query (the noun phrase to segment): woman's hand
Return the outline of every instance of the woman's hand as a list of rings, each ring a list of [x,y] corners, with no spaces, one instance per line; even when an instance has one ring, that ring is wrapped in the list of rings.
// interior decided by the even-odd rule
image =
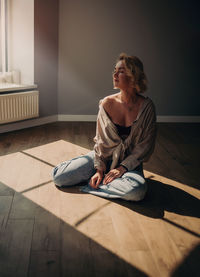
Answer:
[[[97,170],[97,171],[91,178],[89,183],[91,187],[97,189],[99,185],[103,178],[103,171],[99,170]]]
[[[104,180],[103,179],[103,184],[105,184],[105,185],[110,182],[114,180],[115,178],[119,178],[120,177],[127,171],[123,166],[118,166],[120,167],[111,170],[106,174]]]

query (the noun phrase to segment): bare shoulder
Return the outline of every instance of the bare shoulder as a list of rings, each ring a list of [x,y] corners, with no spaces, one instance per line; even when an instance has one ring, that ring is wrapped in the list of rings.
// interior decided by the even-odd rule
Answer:
[[[117,92],[116,94],[113,94],[105,97],[102,101],[103,108],[107,111],[109,111],[117,101],[119,92],[118,94]]]

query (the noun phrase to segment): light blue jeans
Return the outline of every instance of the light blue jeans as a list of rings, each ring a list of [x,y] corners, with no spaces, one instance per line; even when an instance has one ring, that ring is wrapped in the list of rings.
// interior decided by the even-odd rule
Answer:
[[[132,171],[127,171],[119,178],[114,179],[113,181],[104,186],[102,181],[97,190],[89,186],[89,182],[91,177],[96,173],[96,169],[94,167],[94,150],[86,154],[61,163],[53,169],[52,175],[56,186],[61,187],[65,187],[70,186],[77,185],[86,181],[86,185],[82,186],[80,190],[84,192],[90,193],[99,196],[107,198],[121,198],[126,200],[135,201],[139,201],[143,199],[145,195],[147,190],[147,186],[146,182],[144,178],[142,165]],[[111,164],[111,161],[107,166],[107,171],[108,173]]]

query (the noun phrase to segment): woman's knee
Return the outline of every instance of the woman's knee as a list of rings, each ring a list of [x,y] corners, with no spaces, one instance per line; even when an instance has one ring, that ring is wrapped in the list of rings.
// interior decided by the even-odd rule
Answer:
[[[133,174],[133,176],[131,176],[132,174],[128,177],[127,175],[125,181],[127,184],[127,188],[128,188],[125,193],[123,197],[123,199],[130,201],[139,201],[143,200],[146,194],[147,190],[147,184],[145,178],[142,176],[137,174]]]
[[[139,201],[143,200],[146,194],[147,189],[147,185],[146,183],[141,186],[139,186],[135,188],[134,188],[128,192],[123,196],[123,199],[130,201]]]
[[[79,172],[79,168],[69,167],[70,161],[63,163],[54,168],[53,173],[53,180],[56,186],[60,187],[64,187],[74,185],[80,182],[82,180],[78,177],[80,176]]]
[[[93,153],[90,151],[87,155],[81,156],[62,163],[54,168],[52,174],[53,180],[56,186],[62,187],[63,186],[69,186],[74,185],[86,180],[93,174],[94,174],[93,161]]]
[[[64,182],[67,176],[65,175],[67,175],[66,172],[67,174],[66,170],[64,175],[62,168],[67,162],[64,162],[60,164],[54,168],[53,167],[52,176],[53,180],[56,186],[62,187],[64,184]],[[67,168],[67,163],[66,166]]]

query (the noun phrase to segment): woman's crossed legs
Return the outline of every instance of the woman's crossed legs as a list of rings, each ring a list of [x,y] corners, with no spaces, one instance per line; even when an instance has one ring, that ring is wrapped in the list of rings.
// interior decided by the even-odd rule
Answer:
[[[147,189],[147,185],[145,180],[143,176],[143,171],[141,170],[138,171],[136,170],[126,172],[119,178],[114,179],[114,180],[106,185],[100,184],[98,189],[94,189],[90,187],[89,182],[90,178],[95,174],[96,170],[94,167],[94,150],[85,155],[77,157],[68,161],[63,162],[54,168],[52,173],[55,184],[59,187],[65,187],[70,186],[77,185],[82,182],[87,182],[87,184],[81,188],[81,191],[93,194],[99,196],[107,198],[121,198],[127,200],[134,201],[138,201],[143,199],[146,193]]]

